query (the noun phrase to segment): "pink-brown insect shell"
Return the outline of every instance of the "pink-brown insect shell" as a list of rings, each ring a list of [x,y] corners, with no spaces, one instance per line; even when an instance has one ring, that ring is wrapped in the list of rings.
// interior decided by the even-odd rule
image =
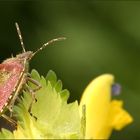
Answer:
[[[22,86],[18,89],[21,89],[23,85],[26,81],[24,74],[24,73],[28,72],[28,62],[32,57],[34,52],[28,51],[17,55],[15,56],[17,57],[13,57],[6,60],[1,64],[0,65],[0,115],[6,108],[6,107],[9,103],[13,96],[14,96],[15,92],[19,92],[20,91],[16,91],[17,87],[20,85]],[[22,82],[24,83],[21,83]]]
[[[23,61],[28,60],[30,60],[32,58],[33,54],[33,52],[31,51],[26,51],[28,52],[24,52],[20,54],[16,55],[16,57],[9,58],[4,61],[3,60],[3,64],[7,63],[12,64],[10,63],[14,64],[12,63],[17,63],[18,60],[19,63],[23,63]]]

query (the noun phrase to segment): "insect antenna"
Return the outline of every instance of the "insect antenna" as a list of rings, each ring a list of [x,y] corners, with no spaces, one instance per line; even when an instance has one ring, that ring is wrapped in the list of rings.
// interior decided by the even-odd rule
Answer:
[[[41,47],[34,52],[32,56],[32,57],[37,54],[37,53],[45,48],[49,45],[57,41],[65,40],[67,38],[63,37],[61,37],[53,39],[42,45],[42,47]]]
[[[19,26],[17,22],[15,24],[19,38],[20,42],[23,52],[26,52],[24,45],[23,40]]]

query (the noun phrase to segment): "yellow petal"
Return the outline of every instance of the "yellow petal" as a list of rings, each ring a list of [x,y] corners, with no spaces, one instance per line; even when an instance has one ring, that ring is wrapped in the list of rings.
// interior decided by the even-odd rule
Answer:
[[[108,127],[106,124],[108,121],[108,116],[110,107],[111,93],[111,85],[113,84],[114,78],[112,75],[108,74],[104,74],[104,75],[98,77],[90,83],[84,92],[80,103],[80,110],[82,109],[82,105],[86,104],[86,138],[91,138],[98,139],[107,138],[108,136]]]
[[[132,118],[126,111],[122,109],[122,102],[120,101],[111,101],[111,97],[112,85],[114,83],[114,79],[113,75],[109,74],[105,74],[98,77],[89,84],[85,90],[82,97],[80,104],[80,112],[82,117],[82,105],[86,105],[86,138],[91,139],[89,138],[96,139],[108,139],[114,127],[117,130],[119,130],[131,122],[132,122]]]
[[[122,108],[123,104],[123,102],[121,101],[113,100],[111,103],[110,116],[110,120],[109,118],[110,124],[110,126],[117,130],[121,130],[123,127],[129,124],[133,121],[133,118],[129,115],[127,111],[126,111]]]

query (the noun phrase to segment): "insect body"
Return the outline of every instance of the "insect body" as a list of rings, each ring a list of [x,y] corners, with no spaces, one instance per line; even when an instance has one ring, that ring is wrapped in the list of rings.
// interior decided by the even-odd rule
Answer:
[[[16,24],[17,31],[20,39],[20,41],[23,51],[23,53],[16,55],[16,57],[9,58],[3,61],[0,65],[0,116],[2,116],[10,121],[11,121],[9,117],[4,114],[4,113],[8,108],[10,112],[11,111],[16,99],[18,98],[19,93],[23,88],[24,86],[31,94],[32,92],[33,101],[35,98],[35,91],[41,88],[41,86],[38,82],[31,78],[29,73],[28,72],[29,64],[29,60],[31,60],[33,56],[48,45],[56,41],[59,41],[64,39],[66,38],[62,37],[50,40],[50,41],[45,44],[35,52],[29,51],[25,51],[25,49],[23,41],[19,27],[17,23]],[[38,87],[35,89],[29,89],[28,85],[27,87],[27,81],[29,81],[36,85]]]

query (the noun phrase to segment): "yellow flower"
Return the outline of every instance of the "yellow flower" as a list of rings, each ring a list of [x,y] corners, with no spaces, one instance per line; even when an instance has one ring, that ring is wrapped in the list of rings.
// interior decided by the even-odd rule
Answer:
[[[110,136],[113,129],[118,130],[122,129],[125,126],[133,121],[133,118],[129,115],[127,111],[126,111],[122,108],[123,102],[121,101],[115,100],[111,100],[112,86],[114,83],[114,79],[113,75],[109,74],[105,74],[98,77],[89,84],[85,90],[83,94],[82,98],[80,102],[80,114],[82,111],[82,106],[85,105],[86,105],[86,132],[85,137],[91,139],[89,138],[96,139],[108,139]]]

